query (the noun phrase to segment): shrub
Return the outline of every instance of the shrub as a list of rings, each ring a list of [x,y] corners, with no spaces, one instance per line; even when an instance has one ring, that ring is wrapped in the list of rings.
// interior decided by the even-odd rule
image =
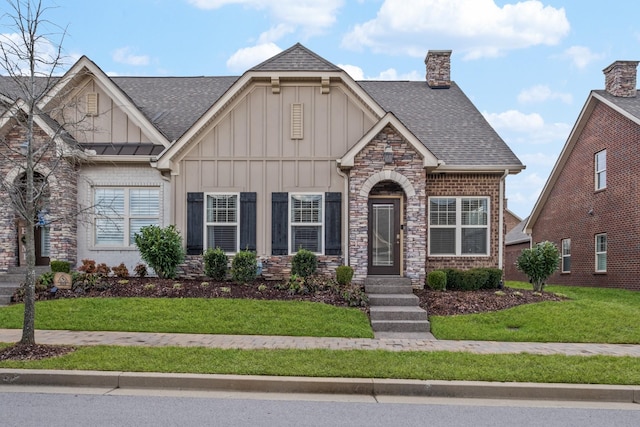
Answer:
[[[317,268],[317,259],[316,255],[312,252],[308,250],[304,249],[300,249],[294,256],[292,260],[292,266],[291,273],[303,277],[307,277],[312,275],[316,272]]]
[[[141,263],[138,263],[134,268],[135,276],[141,278],[145,277],[148,273],[146,265]]]
[[[71,272],[70,262],[66,261],[58,260],[53,260],[50,262],[51,272],[56,273],[56,272],[69,273]]]
[[[460,290],[462,287],[462,271],[455,269],[443,269],[446,275],[446,287],[451,290]]]
[[[228,258],[224,251],[217,246],[214,250],[210,248],[206,250],[203,256],[204,266],[204,271],[205,275],[212,278],[217,281],[222,281],[226,278],[228,266]]]
[[[488,277],[487,281],[483,287],[482,285],[482,289],[497,289],[501,288],[502,284],[503,270],[496,268],[486,268],[487,274],[488,272]]]
[[[88,274],[92,274],[96,273],[96,264],[94,260],[90,259],[83,259],[82,262],[82,266],[78,267],[78,271],[83,272]]]
[[[232,280],[236,283],[251,283],[257,278],[257,263],[256,254],[251,251],[244,250],[237,253],[234,257],[232,263],[231,272]]]
[[[124,263],[121,263],[120,265],[112,267],[111,269],[116,277],[120,278],[124,278],[129,277],[129,272],[127,268]]]
[[[352,266],[342,265],[336,268],[336,280],[340,285],[344,286],[350,284],[352,280],[354,272]]]
[[[432,289],[438,291],[443,291],[446,289],[447,281],[447,276],[445,272],[441,270],[434,270],[429,273],[427,277],[427,285]]]
[[[52,270],[51,272],[47,272],[40,275],[37,279],[35,285],[35,290],[38,291],[43,291],[47,289],[51,286],[53,285],[55,273]]]
[[[348,284],[344,289],[342,293],[343,297],[350,307],[365,307],[368,303],[368,298],[364,290],[360,285],[354,284]]]
[[[111,271],[109,267],[105,263],[101,263],[96,266],[96,270],[95,274],[102,277],[108,277],[110,271]]]
[[[184,261],[185,253],[180,234],[173,224],[164,228],[154,225],[150,225],[141,228],[139,233],[134,234],[135,243],[139,250],[142,258],[147,264],[153,268],[160,278],[175,278],[178,265]]]
[[[554,273],[558,267],[559,263],[559,252],[557,246],[548,240],[537,244],[529,249],[524,249],[516,261],[516,268],[528,276],[533,286],[533,290],[537,292],[542,292],[546,279]]]
[[[309,289],[306,283],[305,278],[296,274],[292,274],[289,278],[288,283],[288,289],[289,293],[294,294],[305,294],[309,293]]]

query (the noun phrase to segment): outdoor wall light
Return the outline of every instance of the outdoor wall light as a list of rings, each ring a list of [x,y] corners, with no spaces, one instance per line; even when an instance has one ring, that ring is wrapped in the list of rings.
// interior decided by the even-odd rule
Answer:
[[[392,164],[393,162],[393,151],[391,145],[387,143],[387,144],[384,150],[383,155],[384,163],[387,164]]]
[[[24,141],[23,143],[19,145],[19,150],[22,155],[26,156],[28,153],[28,151],[29,145],[27,141]]]

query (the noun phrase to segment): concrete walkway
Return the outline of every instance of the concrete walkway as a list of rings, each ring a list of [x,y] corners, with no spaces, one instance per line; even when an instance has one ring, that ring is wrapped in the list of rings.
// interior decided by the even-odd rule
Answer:
[[[513,342],[437,340],[433,338],[381,338],[377,339],[355,338],[328,338],[272,336],[222,335],[158,333],[67,331],[63,330],[36,330],[36,342],[43,344],[68,345],[101,345],[146,346],[152,347],[163,346],[187,347],[191,346],[230,349],[309,349],[360,350],[415,351],[441,351],[468,352],[480,354],[512,354],[523,353],[547,355],[552,354],[587,356],[599,355],[640,357],[640,345],[610,344],[546,343],[525,343]],[[0,329],[0,342],[18,342],[21,337],[21,329]]]

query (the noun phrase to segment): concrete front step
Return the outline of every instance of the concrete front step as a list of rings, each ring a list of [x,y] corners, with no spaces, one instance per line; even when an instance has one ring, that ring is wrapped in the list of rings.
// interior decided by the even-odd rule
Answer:
[[[415,320],[371,320],[372,328],[375,332],[403,332],[407,333],[426,332],[430,332],[430,322],[426,320],[419,321]]]
[[[428,320],[427,312],[421,308],[416,306],[376,306],[374,307],[370,307],[370,317],[372,321],[393,320],[415,320],[424,321]]]
[[[369,301],[370,307],[377,306],[418,306],[419,299],[416,295],[412,294],[368,294]]]

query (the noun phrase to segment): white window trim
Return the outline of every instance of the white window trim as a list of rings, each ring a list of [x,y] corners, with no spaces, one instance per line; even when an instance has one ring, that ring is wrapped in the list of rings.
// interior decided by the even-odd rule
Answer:
[[[596,273],[603,273],[607,272],[606,266],[607,264],[607,256],[608,248],[607,233],[600,233],[595,235],[594,240],[594,247],[595,257],[594,261],[595,263],[594,268]],[[605,244],[606,246],[605,251],[598,251],[598,237],[604,236],[605,240]],[[603,253],[605,257],[605,269],[601,270],[598,269],[598,255],[602,255]]]
[[[323,255],[325,242],[324,243],[325,227],[325,194],[322,192],[298,192],[294,193],[289,193],[288,204],[288,251],[291,256],[298,252],[291,247],[292,235],[293,235],[292,230],[296,225],[292,222],[292,215],[293,197],[298,196],[303,196],[307,195],[320,196],[320,205],[321,213],[320,217],[321,221],[318,223],[298,223],[298,225],[313,226],[320,226],[320,252],[313,252],[317,255]]]
[[[130,191],[138,189],[154,189],[158,191],[158,215],[157,219],[158,225],[162,225],[163,199],[162,186],[153,184],[155,185],[93,185],[91,188],[91,202],[93,213],[93,220],[91,226],[91,232],[92,238],[90,248],[92,250],[138,250],[133,241],[126,243],[129,239],[130,233],[130,223],[131,219],[152,218],[143,216],[130,216]],[[95,212],[95,200],[96,190],[100,189],[113,189],[124,190],[124,214],[122,215],[124,231],[123,240],[123,245],[107,244],[97,244],[96,221],[99,216]],[[111,218],[107,214],[105,218]]]
[[[564,262],[565,258],[569,258],[569,262],[571,262],[571,240],[572,239],[568,238],[566,239],[562,239],[561,244],[561,272],[564,273],[569,273],[571,272],[570,268],[569,270],[565,270],[564,267]],[[566,255],[565,252],[565,242],[568,242],[568,252]]]
[[[241,220],[240,213],[241,215],[240,204],[240,192],[210,192],[208,193],[204,193],[204,201],[203,205],[204,211],[204,220],[203,235],[204,249],[208,250],[208,239],[207,230],[208,226],[214,226],[219,225],[226,226],[235,225],[236,229],[236,247],[234,252],[224,252],[229,255],[233,255],[240,251],[239,244],[240,246],[240,228]],[[210,196],[236,196],[237,203],[236,206],[236,217],[237,221],[233,223],[207,222],[207,198]]]
[[[606,155],[606,149],[597,152],[594,156],[594,187],[596,191],[603,190],[607,188],[606,177],[607,166]],[[602,168],[598,170],[598,155],[603,153],[605,157],[604,164]],[[603,186],[599,187],[599,177],[604,173],[605,175],[605,181]]]
[[[455,243],[456,254],[431,254],[431,242],[430,235],[428,239],[428,256],[437,257],[486,257],[490,256],[491,248],[491,200],[489,196],[430,196],[427,201],[427,226],[429,231],[434,228],[443,228],[447,229],[455,227],[450,225],[430,225],[431,199],[456,199],[456,205]],[[462,199],[485,199],[487,202],[487,226],[477,225],[462,225]],[[482,227],[486,228],[487,238],[487,242],[486,253],[480,254],[481,253],[474,254],[462,253],[462,228],[480,228]]]

